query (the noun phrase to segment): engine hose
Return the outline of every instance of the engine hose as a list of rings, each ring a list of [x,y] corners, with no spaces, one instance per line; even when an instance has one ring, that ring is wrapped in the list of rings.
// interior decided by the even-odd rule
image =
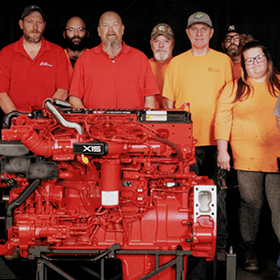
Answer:
[[[61,125],[68,128],[72,128],[76,129],[76,130],[79,134],[83,134],[84,132],[82,126],[77,123],[68,121],[64,119],[64,118],[55,107],[52,103],[52,99],[49,99],[49,98],[44,101],[44,107],[46,107],[56,119]]]
[[[18,116],[23,114],[29,116],[27,117],[32,117],[32,114],[30,113],[22,113],[17,111],[13,111],[11,112],[6,115],[5,116],[3,120],[3,129],[10,129],[11,125],[11,121],[14,117],[18,117]]]
[[[31,195],[40,184],[41,180],[37,179],[33,182],[33,183],[26,188],[24,190],[17,198],[10,203],[8,205],[6,211],[7,218],[6,221],[6,230],[13,225],[13,211],[19,206],[25,202],[27,198]]]
[[[179,161],[183,161],[183,157],[182,153],[180,149],[177,145],[172,142],[160,137],[155,136],[151,136],[151,138],[159,142],[161,142],[173,148],[174,148],[177,153]]]

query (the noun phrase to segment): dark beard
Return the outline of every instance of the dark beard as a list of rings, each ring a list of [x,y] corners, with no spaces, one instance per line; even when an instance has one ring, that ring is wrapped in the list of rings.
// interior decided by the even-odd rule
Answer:
[[[67,48],[71,49],[73,51],[80,51],[86,48],[87,40],[87,36],[86,34],[83,38],[76,36],[72,38],[70,38],[67,36],[65,37],[66,43]],[[77,43],[74,43],[72,40],[76,38],[80,38],[81,41]]]
[[[239,51],[237,47],[237,49],[229,49],[230,45],[227,50],[226,48],[226,52],[230,57],[234,57],[239,55]]]

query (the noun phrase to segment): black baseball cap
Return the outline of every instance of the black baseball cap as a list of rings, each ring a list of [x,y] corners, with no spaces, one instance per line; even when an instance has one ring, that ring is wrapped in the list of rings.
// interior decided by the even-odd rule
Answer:
[[[45,17],[45,15],[42,9],[39,7],[35,5],[33,5],[26,7],[23,11],[23,12],[21,16],[21,20],[22,20],[32,12],[36,11],[40,13],[44,20],[46,20]]]

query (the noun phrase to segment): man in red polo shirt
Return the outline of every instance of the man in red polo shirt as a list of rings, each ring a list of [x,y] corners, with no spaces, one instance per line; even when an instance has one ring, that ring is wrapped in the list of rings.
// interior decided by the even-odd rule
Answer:
[[[20,28],[23,30],[23,37],[18,41],[5,47],[0,53],[0,106],[5,114],[15,110],[22,111],[29,111],[31,106],[42,106],[43,101],[49,97],[64,100],[67,98],[69,79],[67,60],[65,53],[62,48],[50,42],[46,41],[43,37],[43,33],[46,25],[45,16],[41,8],[33,5],[25,8],[19,21]]]
[[[119,15],[114,12],[110,11],[104,13],[99,20],[98,33],[102,41],[100,45],[85,52],[80,56],[75,65],[70,88],[69,99],[75,108],[105,108],[134,109],[147,107],[150,108],[155,108],[155,95],[160,93],[149,63],[148,58],[140,51],[125,44],[122,40],[122,36],[124,32],[124,26]]]

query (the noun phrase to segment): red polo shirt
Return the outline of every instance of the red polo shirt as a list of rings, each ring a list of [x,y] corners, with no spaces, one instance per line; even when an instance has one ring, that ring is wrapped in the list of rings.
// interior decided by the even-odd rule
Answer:
[[[123,47],[120,53],[112,60],[107,53],[102,50],[102,46],[100,45],[85,52],[79,57],[75,65],[71,83],[70,91],[69,95],[75,96],[80,98],[86,108],[113,108],[126,109],[144,108],[144,97],[159,94],[159,90],[148,60],[146,56],[141,51],[126,45],[123,41]]]
[[[71,80],[73,72],[73,67],[68,53],[67,49],[68,48],[64,49],[64,51],[66,55],[68,64],[69,78],[69,85],[71,84]],[[85,51],[89,50],[87,48],[86,47]]]
[[[69,79],[67,59],[63,49],[57,45],[42,39],[42,45],[36,57],[32,60],[23,47],[22,37],[20,40],[4,48],[0,53],[0,92],[6,92],[12,100],[18,110],[25,110],[31,106],[42,106],[43,101],[55,93],[57,89],[64,89],[68,90],[69,84]]]

